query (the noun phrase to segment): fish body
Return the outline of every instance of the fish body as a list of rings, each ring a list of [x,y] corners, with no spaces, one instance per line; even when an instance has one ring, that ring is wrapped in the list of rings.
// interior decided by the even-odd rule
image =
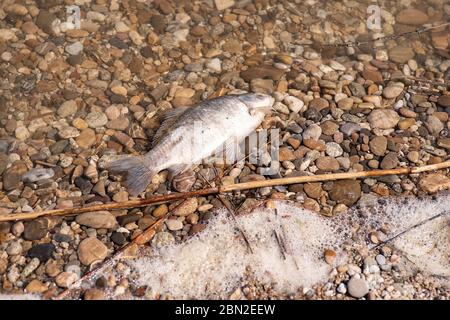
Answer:
[[[270,111],[275,99],[266,94],[245,94],[241,95],[231,95],[205,101],[193,107],[177,108],[167,114],[160,128],[154,138],[154,147],[146,154],[142,156],[130,156],[111,162],[108,166],[108,170],[128,173],[124,184],[131,195],[136,195],[145,190],[154,175],[163,170],[168,169],[173,177],[174,176],[197,164],[224,146],[229,158],[233,158],[233,148],[259,126],[263,120],[265,115]]]

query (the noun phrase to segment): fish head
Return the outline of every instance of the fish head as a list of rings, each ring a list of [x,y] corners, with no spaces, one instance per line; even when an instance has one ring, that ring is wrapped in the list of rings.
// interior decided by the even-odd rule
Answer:
[[[245,94],[238,96],[238,99],[246,105],[249,111],[252,116],[260,116],[265,117],[263,116],[273,111],[272,107],[274,103],[274,98],[269,95],[260,93],[254,93],[250,94]]]

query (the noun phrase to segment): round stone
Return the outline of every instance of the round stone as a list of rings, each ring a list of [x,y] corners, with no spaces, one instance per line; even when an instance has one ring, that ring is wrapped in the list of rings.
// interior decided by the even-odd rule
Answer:
[[[352,297],[357,298],[361,298],[368,294],[369,290],[369,287],[366,281],[360,278],[352,277],[348,283],[347,284],[348,292]]]
[[[397,97],[403,92],[404,88],[404,84],[402,83],[397,83],[390,85],[383,89],[383,96],[388,99],[392,99]]]
[[[307,139],[318,140],[320,137],[322,133],[322,129],[319,125],[315,124],[313,124],[308,127],[307,127],[303,133],[303,139]]]
[[[98,239],[93,237],[89,237],[80,242],[78,249],[78,256],[81,263],[88,266],[92,263],[96,261],[103,261],[106,257],[108,252],[108,248]]]
[[[395,127],[399,121],[400,119],[399,115],[394,110],[388,109],[374,109],[367,118],[372,128],[386,129],[390,129]]]
[[[73,100],[69,100],[67,101],[66,101],[59,107],[57,112],[60,117],[64,118],[74,114],[77,112],[77,105],[75,101]]]
[[[86,119],[85,119],[89,127],[94,128],[102,127],[105,126],[108,121],[108,119],[106,115],[102,112],[90,112],[86,117]]]
[[[335,142],[330,142],[326,143],[326,154],[330,156],[335,158],[340,156],[343,154],[343,150],[341,146]]]
[[[361,194],[361,186],[359,181],[355,180],[341,180],[333,182],[330,192],[329,192],[330,198],[334,201],[350,206],[354,204],[360,198]]]
[[[167,228],[172,231],[174,231],[181,230],[183,227],[183,223],[180,221],[176,219],[170,219],[166,221]]]

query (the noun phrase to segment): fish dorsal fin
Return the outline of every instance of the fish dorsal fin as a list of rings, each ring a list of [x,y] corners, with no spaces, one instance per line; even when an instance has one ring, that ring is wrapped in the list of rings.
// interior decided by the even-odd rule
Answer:
[[[184,112],[190,108],[188,107],[179,107],[172,110],[167,111],[162,117],[161,125],[153,137],[152,145],[154,146],[160,141],[162,137],[166,135],[171,128]]]

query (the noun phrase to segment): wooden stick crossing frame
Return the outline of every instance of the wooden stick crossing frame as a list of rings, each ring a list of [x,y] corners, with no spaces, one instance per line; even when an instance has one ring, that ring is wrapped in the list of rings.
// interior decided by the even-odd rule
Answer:
[[[450,160],[441,163],[416,167],[408,167],[384,170],[376,170],[356,172],[351,172],[328,174],[323,174],[307,176],[289,177],[259,181],[253,181],[203,189],[182,193],[174,193],[166,195],[158,195],[145,199],[138,199],[117,203],[111,203],[73,208],[57,209],[38,212],[22,213],[16,213],[4,215],[0,215],[0,222],[24,220],[33,219],[44,216],[60,216],[82,214],[80,213],[107,210],[127,209],[152,205],[194,197],[215,194],[266,187],[304,183],[351,179],[392,175],[399,175],[414,174],[443,169],[450,168]]]

